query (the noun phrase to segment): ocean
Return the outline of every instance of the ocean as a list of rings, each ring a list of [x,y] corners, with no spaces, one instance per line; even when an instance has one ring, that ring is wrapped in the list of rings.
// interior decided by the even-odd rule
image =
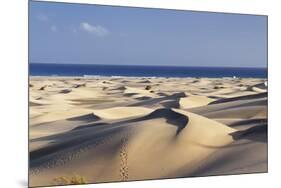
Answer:
[[[30,76],[95,76],[107,76],[118,77],[116,76],[125,77],[198,77],[219,78],[223,77],[258,78],[267,78],[267,68],[247,68],[213,67],[190,67],[168,66],[142,66],[120,65],[100,65],[72,64],[57,64],[29,63],[29,72]]]

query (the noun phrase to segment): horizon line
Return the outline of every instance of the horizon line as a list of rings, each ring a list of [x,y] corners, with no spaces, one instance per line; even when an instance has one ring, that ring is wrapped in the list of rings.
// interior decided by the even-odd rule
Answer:
[[[28,64],[45,64],[62,65],[95,65],[112,66],[142,66],[159,67],[191,67],[214,68],[249,68],[264,69],[268,69],[268,66],[262,67],[258,66],[254,67],[248,66],[249,67],[245,66],[236,67],[234,66],[194,66],[174,65],[150,65],[132,64],[101,64],[83,63],[56,63],[50,62],[52,63],[42,62],[28,62]]]

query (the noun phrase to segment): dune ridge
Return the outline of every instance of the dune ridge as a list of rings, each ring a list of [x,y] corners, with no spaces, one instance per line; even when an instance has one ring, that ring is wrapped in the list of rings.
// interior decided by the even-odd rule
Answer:
[[[91,183],[167,178],[231,174],[258,172],[267,172],[267,90],[264,79],[238,79],[176,78],[132,78],[124,80],[124,78],[55,78],[36,77],[31,79],[30,96],[30,131],[29,135],[30,151],[30,186],[55,185],[54,178],[62,176],[69,176],[75,172],[84,177]],[[45,86],[43,90],[39,89]]]

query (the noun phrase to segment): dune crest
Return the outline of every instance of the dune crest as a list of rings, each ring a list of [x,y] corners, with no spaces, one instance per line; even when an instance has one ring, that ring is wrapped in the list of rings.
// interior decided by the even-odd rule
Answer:
[[[153,111],[152,110],[152,109],[141,107],[115,107],[113,108],[104,109],[98,110],[94,110],[94,114],[95,114],[105,119],[119,119],[132,117],[136,116],[145,115]]]
[[[192,108],[196,107],[203,106],[207,105],[212,102],[216,100],[214,99],[213,99],[203,96],[190,96],[182,98],[181,98],[179,102],[180,103],[180,107],[184,109],[188,108]]]
[[[53,77],[49,79],[37,77],[31,78],[30,97],[30,125],[29,129],[30,179],[30,186],[47,186],[56,184],[52,179],[63,176],[68,177],[75,173],[85,178],[92,183],[165,178],[260,172],[267,172],[267,92],[263,85],[264,79],[179,78],[113,78],[109,77],[99,78],[84,77],[80,78],[60,78]],[[39,89],[46,85],[43,91]]]

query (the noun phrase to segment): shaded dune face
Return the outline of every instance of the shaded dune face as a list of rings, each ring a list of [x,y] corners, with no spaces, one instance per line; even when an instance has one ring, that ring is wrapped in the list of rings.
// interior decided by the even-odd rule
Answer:
[[[226,98],[214,101],[208,104],[216,104],[229,102],[233,101],[244,100],[249,100],[260,99],[264,98],[262,99],[267,99],[267,94],[268,96],[267,92],[263,92],[265,93],[253,94],[255,95],[249,95],[237,97],[230,98]]]
[[[255,139],[256,141],[265,142],[267,141],[267,135],[262,133],[267,133],[267,125],[265,122],[264,124],[253,127],[251,127],[245,130],[237,131],[234,133],[230,134],[233,138],[234,140],[245,139]],[[263,134],[263,136],[261,137],[255,137],[255,135],[260,135],[258,134]]]
[[[192,112],[211,118],[218,118],[222,117],[246,119],[252,118],[256,116],[266,118],[267,116],[267,93],[263,93],[259,94],[240,97],[231,98],[218,100],[209,104],[208,106],[189,109]]]
[[[116,121],[109,123],[107,123],[97,116],[92,114],[82,116],[78,117],[69,118],[68,120],[73,121],[79,121],[83,120],[87,124],[79,126],[63,133],[39,138],[32,139],[30,140],[31,144],[38,141],[52,140],[52,143],[48,144],[48,146],[35,150],[30,152],[31,166],[32,166],[34,161],[38,161],[38,159],[54,154],[59,151],[63,149],[67,149],[73,147],[75,143],[82,144],[89,141],[93,140],[98,139],[101,134],[106,134],[110,135],[121,131],[128,126],[134,126],[133,123],[135,123],[157,119],[162,119],[166,120],[167,124],[175,126],[177,130],[175,134],[179,134],[182,129],[188,124],[188,117],[176,112],[171,109],[159,109],[154,111],[148,115],[142,117],[136,118],[127,119],[120,121]],[[43,125],[47,126],[46,124]]]
[[[51,140],[48,144],[43,147],[34,150],[30,152],[30,163],[31,177],[36,176],[40,182],[44,181],[40,177],[46,177],[54,176],[62,170],[67,175],[69,168],[76,172],[83,174],[89,179],[96,182],[111,181],[120,181],[125,179],[116,172],[117,168],[112,172],[107,172],[107,176],[101,177],[92,175],[86,170],[89,166],[96,170],[96,165],[115,166],[124,159],[119,157],[117,152],[125,152],[127,157],[126,162],[126,166],[129,170],[125,180],[136,180],[140,178],[162,178],[167,176],[168,171],[175,170],[182,165],[188,165],[188,171],[193,168],[192,161],[193,158],[186,158],[188,153],[194,150],[199,152],[194,156],[201,157],[206,155],[213,150],[202,149],[197,143],[207,144],[207,142],[190,135],[198,134],[203,128],[205,137],[209,144],[219,145],[221,139],[213,139],[217,135],[225,135],[222,141],[227,143],[231,141],[231,137],[224,133],[230,132],[232,129],[225,129],[222,125],[202,117],[198,117],[183,111],[175,111],[171,109],[164,108],[158,109],[147,115],[140,117],[132,117],[121,120],[108,122],[100,117],[101,120],[87,125],[82,125],[69,131],[59,134],[33,139],[31,141],[31,147],[33,143]],[[210,135],[203,127],[195,127],[194,121],[209,123],[211,126],[219,131]],[[108,159],[103,162],[95,160],[108,155],[112,156],[115,160]],[[180,153],[181,155],[179,164],[173,166],[173,162]],[[86,159],[90,154],[94,162],[89,165]],[[170,163],[166,167],[167,169],[161,173],[159,172],[165,163]],[[157,165],[156,158],[162,156],[162,160]],[[174,176],[179,176],[183,171],[175,172]],[[101,150],[100,147],[107,148],[116,148],[109,150]],[[189,116],[194,119],[189,125]],[[123,146],[124,138],[127,146]],[[145,163],[146,168],[140,165]],[[79,170],[76,167],[79,163]],[[94,157],[90,153],[95,153]],[[190,130],[187,129],[191,126]]]
[[[173,125],[177,127],[176,135],[177,134],[179,134],[181,130],[187,126],[188,122],[188,116],[185,116],[172,110],[173,109],[164,108],[162,109],[158,109],[146,116],[145,117],[137,118],[133,120],[130,121],[132,122],[143,121],[151,119],[160,118],[165,118],[167,123]]]
[[[85,114],[87,115],[77,116],[79,117],[74,117],[66,119],[66,120],[71,121],[87,121],[91,122],[92,121],[96,121],[100,120],[100,117],[97,116],[93,114]]]
[[[161,108],[163,109],[158,109],[154,111],[148,115],[143,117],[130,120],[130,122],[144,121],[152,119],[160,119],[162,118],[166,120],[166,124],[167,123],[176,127],[176,135],[178,135],[181,131],[181,130],[185,128],[188,124],[189,119],[188,116],[182,114],[174,111],[172,109],[166,108]]]
[[[40,186],[57,185],[53,178],[62,177],[71,177],[74,173],[85,177],[88,183],[108,182],[166,178],[263,172],[267,172],[267,91],[263,84],[264,80],[251,80],[191,79],[126,79],[121,78],[115,79],[109,78],[104,80],[83,78],[59,80],[54,78],[48,81],[34,80],[30,88],[31,94],[29,138],[30,168],[30,186]],[[43,90],[39,89],[45,85],[49,85]],[[61,92],[62,90],[69,91],[71,87],[71,92]]]
[[[205,161],[205,165],[203,165],[193,173],[193,176],[221,175],[226,174],[254,173],[257,172],[267,172],[267,136],[268,132],[267,127],[267,92],[253,95],[249,95],[238,97],[222,99],[211,103],[205,108],[201,107],[190,109],[191,111],[225,124],[225,125],[235,129],[236,131],[228,135],[230,135],[234,141],[213,154]]]
[[[183,92],[179,92],[166,96],[159,97],[157,98],[149,99],[145,101],[134,103],[129,106],[148,106],[146,107],[152,106],[158,104],[162,104],[162,106],[166,107],[170,107],[171,109],[171,106],[179,108],[179,101],[181,97],[186,97],[186,94]]]

